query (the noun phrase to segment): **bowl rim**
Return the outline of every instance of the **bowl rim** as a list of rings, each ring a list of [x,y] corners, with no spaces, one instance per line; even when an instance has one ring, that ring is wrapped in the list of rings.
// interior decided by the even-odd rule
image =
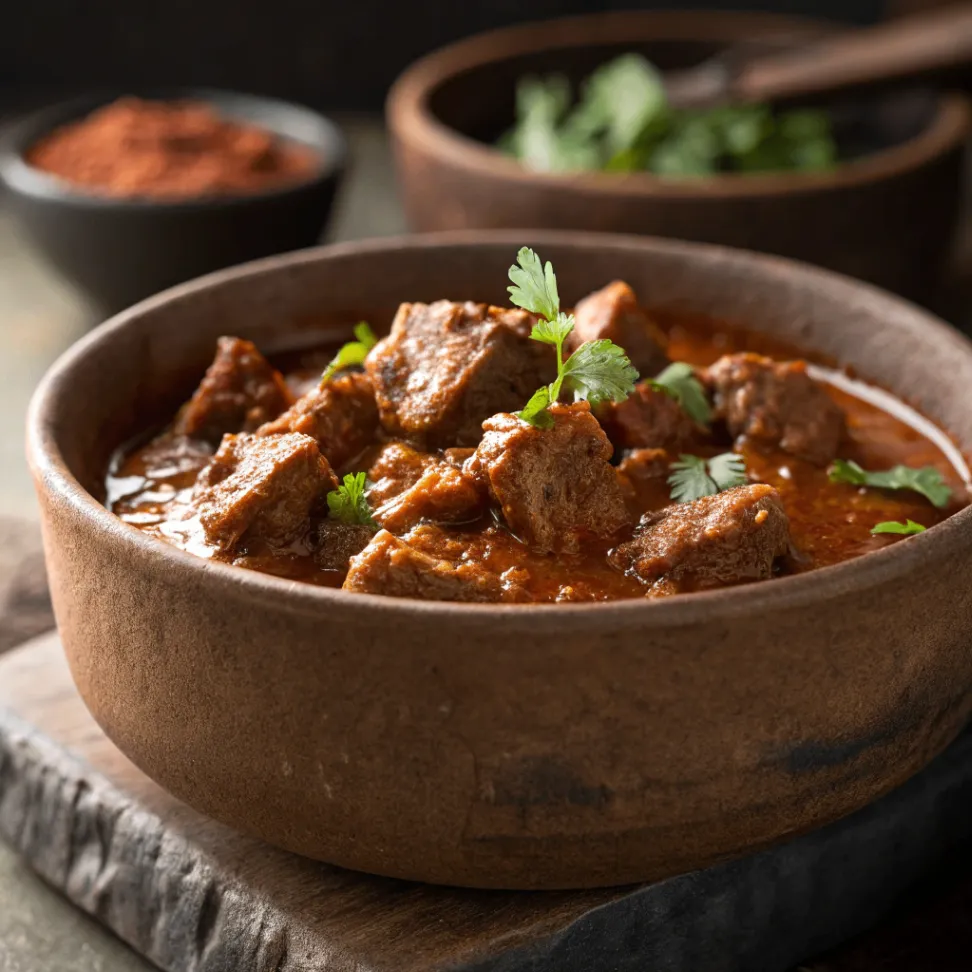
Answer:
[[[329,117],[304,104],[275,97],[204,86],[136,86],[131,89],[102,88],[45,104],[18,116],[4,133],[0,145],[0,183],[13,194],[52,204],[59,204],[85,209],[169,213],[232,209],[261,201],[280,199],[302,193],[338,178],[347,166],[348,143],[339,126]],[[58,176],[35,167],[25,160],[26,151],[42,137],[72,120],[78,120],[100,107],[126,96],[155,100],[189,100],[206,102],[220,111],[221,105],[233,102],[243,118],[256,106],[276,115],[303,119],[317,130],[314,141],[306,143],[316,154],[318,163],[310,176],[257,191],[230,195],[209,195],[170,199],[139,196],[116,196],[85,190]],[[254,124],[276,133],[263,122],[253,119]]]
[[[664,252],[673,255],[705,255],[749,263],[759,261],[761,273],[774,277],[799,275],[807,284],[824,285],[850,297],[865,297],[910,318],[960,356],[972,359],[972,342],[927,311],[872,286],[835,273],[783,258],[713,245],[631,235],[545,231],[460,231],[380,238],[322,246],[266,258],[212,273],[155,295],[110,318],[64,352],[40,382],[30,402],[27,421],[27,458],[38,491],[45,490],[52,500],[126,548],[134,564],[154,561],[177,572],[195,571],[216,596],[245,594],[248,600],[272,609],[321,614],[361,610],[378,613],[389,623],[405,615],[473,622],[487,620],[511,632],[556,630],[565,621],[586,631],[644,629],[650,626],[689,627],[701,619],[726,621],[789,610],[868,590],[924,570],[929,563],[967,551],[972,540],[972,504],[922,534],[843,563],[762,584],[685,594],[670,598],[621,600],[591,604],[472,604],[389,597],[321,587],[204,559],[162,542],[121,521],[83,487],[64,462],[53,417],[58,399],[69,392],[75,367],[147,312],[239,280],[343,256],[363,256],[380,251],[417,250],[496,244],[516,248],[528,234],[532,244],[581,248],[607,245],[624,250]]]
[[[600,172],[536,173],[492,147],[457,131],[439,120],[428,105],[432,91],[466,70],[485,66],[508,57],[553,49],[626,42],[640,39],[725,40],[734,31],[769,28],[809,33],[840,27],[833,21],[750,11],[614,11],[530,22],[479,33],[437,49],[409,65],[391,86],[386,103],[387,122],[396,139],[479,177],[491,176],[528,188],[617,196],[680,199],[756,198],[851,188],[899,176],[920,168],[963,146],[972,128],[970,100],[957,92],[938,92],[935,113],[928,126],[913,138],[841,163],[831,171],[814,173],[719,174],[696,180],[665,179],[643,172],[621,174]]]

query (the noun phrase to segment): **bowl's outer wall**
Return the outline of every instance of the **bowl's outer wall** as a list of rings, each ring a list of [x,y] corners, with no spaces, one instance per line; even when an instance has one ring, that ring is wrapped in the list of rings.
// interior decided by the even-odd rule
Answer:
[[[336,191],[336,179],[312,184],[283,198],[254,198],[232,209],[205,209],[194,212],[139,209],[71,207],[58,200],[10,195],[10,206],[33,245],[58,272],[100,306],[113,313],[159,291],[206,273],[260,257],[315,245],[319,240]]]
[[[138,766],[189,804],[285,848],[355,869],[439,883],[506,888],[580,887],[640,881],[692,869],[822,824],[861,806],[917,771],[952,739],[969,714],[972,547],[968,511],[923,536],[844,568],[714,595],[583,609],[480,609],[324,592],[197,560],[153,541],[105,513],[63,476],[63,466],[96,491],[107,452],[204,367],[217,336],[228,331],[273,344],[318,320],[373,310],[371,321],[386,326],[397,300],[442,297],[501,300],[506,270],[519,243],[534,243],[556,266],[566,302],[616,276],[628,279],[647,303],[715,313],[820,349],[903,394],[972,447],[972,419],[962,401],[972,379],[972,349],[914,309],[856,285],[750,255],[651,241],[508,237],[470,247],[453,240],[335,248],[229,274],[148,303],[92,336],[38,393],[30,436],[57,620],[78,687],[101,726]]]
[[[700,181],[698,193],[647,192],[633,185],[626,191],[623,176],[615,176],[617,191],[603,192],[582,178],[533,176],[525,178],[504,159],[473,143],[454,143],[447,152],[406,105],[417,95],[448,128],[456,119],[468,127],[468,118],[492,119],[511,86],[506,62],[522,64],[528,51],[546,55],[560,45],[561,70],[570,73],[576,61],[591,69],[592,47],[611,44],[643,49],[650,57],[683,43],[687,52],[719,40],[726,45],[765,36],[783,27],[795,37],[817,34],[822,26],[780,16],[718,14],[704,24],[676,14],[645,12],[574,18],[551,25],[529,26],[470,40],[429,59],[438,61],[420,74],[404,75],[390,101],[388,117],[407,216],[414,229],[426,231],[522,227],[646,234],[753,249],[814,263],[912,297],[926,297],[939,277],[957,226],[966,122],[945,149],[921,164],[914,164],[851,186],[814,185],[812,178],[793,175],[791,191],[764,193],[759,176],[745,176],[753,191],[728,194],[710,191]]]

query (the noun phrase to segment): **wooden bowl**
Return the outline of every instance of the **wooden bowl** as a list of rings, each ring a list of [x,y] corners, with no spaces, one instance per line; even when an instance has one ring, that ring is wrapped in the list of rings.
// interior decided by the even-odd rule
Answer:
[[[586,605],[504,606],[420,602],[323,589],[196,558],[124,524],[102,507],[102,479],[110,451],[149,423],[168,417],[199,378],[221,333],[240,334],[265,348],[296,343],[365,314],[377,325],[387,324],[398,301],[442,297],[505,301],[506,271],[521,243],[554,262],[565,302],[620,276],[654,306],[718,315],[830,355],[904,397],[952,432],[961,449],[972,452],[972,344],[920,310],[864,285],[779,259],[694,244],[586,234],[503,232],[373,241],[312,250],[221,272],[146,301],[103,325],[65,354],[41,383],[29,412],[28,449],[42,510],[46,554],[59,630],[80,692],[104,730],[142,770],[195,808],[289,850],[358,870],[436,883],[503,888],[589,887],[660,878],[747,852],[829,822],[873,800],[919,770],[955,736],[972,709],[972,507],[925,533],[848,563],[754,586],[655,600]]]
[[[791,42],[819,35],[826,27],[820,23],[765,14],[632,12],[601,14],[521,26],[483,34],[439,50],[414,64],[395,82],[386,108],[407,215],[416,230],[517,227],[643,233],[743,247],[793,257],[859,277],[914,298],[926,297],[937,280],[952,241],[958,215],[963,149],[969,133],[969,109],[962,96],[901,96],[870,104],[865,112],[851,110],[857,130],[876,146],[874,151],[823,174],[722,175],[702,180],[663,180],[648,174],[549,174],[532,172],[492,147],[493,140],[512,123],[515,83],[524,74],[564,73],[576,83],[605,61],[625,51],[640,51],[664,69],[693,64],[730,45],[768,43],[784,34]]]

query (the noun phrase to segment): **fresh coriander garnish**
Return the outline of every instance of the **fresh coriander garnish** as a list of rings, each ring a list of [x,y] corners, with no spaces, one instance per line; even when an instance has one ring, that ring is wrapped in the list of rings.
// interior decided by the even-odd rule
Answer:
[[[559,297],[556,278],[549,260],[544,268],[539,257],[530,248],[524,247],[519,250],[517,257],[518,266],[511,266],[508,274],[512,284],[508,288],[513,304],[543,318],[538,327],[554,321],[560,316]],[[563,336],[573,327],[573,318],[563,314],[564,321],[570,320],[570,324]]]
[[[865,470],[855,462],[839,459],[834,462],[829,471],[830,482],[895,490],[905,489],[914,491],[924,496],[936,507],[943,508],[949,503],[952,491],[944,482],[941,474],[936,468],[929,466],[918,468],[897,465],[888,470],[872,472]]]
[[[884,521],[877,524],[872,528],[870,532],[875,535],[885,534],[906,535],[914,535],[926,531],[926,527],[908,518],[904,523],[896,521]]]
[[[584,343],[564,361],[563,344],[575,325],[575,317],[561,311],[556,279],[551,263],[544,264],[531,249],[524,247],[518,252],[517,263],[509,269],[511,301],[516,305],[541,317],[530,334],[532,339],[555,347],[558,373],[554,382],[537,390],[524,408],[515,414],[522,420],[537,427],[548,428],[554,424],[547,408],[559,399],[562,389],[572,392],[575,401],[585,400],[594,405],[607,401],[623,402],[632,392],[639,375],[622,349],[609,340],[603,339]]]
[[[707,428],[711,420],[712,414],[703,386],[698,379],[692,366],[684,362],[674,362],[648,383],[653,387],[676,399],[684,412],[699,425]]]
[[[342,484],[335,490],[328,492],[326,498],[329,510],[329,518],[348,524],[358,524],[376,527],[365,493],[367,485],[365,472],[345,475]]]
[[[344,369],[362,364],[369,351],[374,347],[378,339],[368,324],[363,321],[355,325],[353,330],[356,340],[343,345],[328,365],[323,374],[320,383],[322,387],[338,372]]]
[[[681,503],[689,502],[739,486],[746,485],[747,481],[744,458],[734,453],[725,453],[707,460],[697,456],[685,454],[679,455],[679,461],[672,463],[668,482],[671,487],[671,497],[673,501]]]

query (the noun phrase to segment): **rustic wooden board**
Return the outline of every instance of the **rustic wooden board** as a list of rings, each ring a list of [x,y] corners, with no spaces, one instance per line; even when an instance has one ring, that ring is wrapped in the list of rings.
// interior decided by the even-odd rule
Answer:
[[[645,968],[709,972],[743,969],[781,970],[871,924],[931,861],[948,853],[972,833],[972,736],[966,736],[928,772],[880,803],[840,824],[752,858],[652,886],[633,889],[552,894],[475,892],[426,887],[353,874],[281,853],[199,816],[155,786],[115,749],[93,721],[75,693],[56,635],[48,635],[0,657],[0,831],[47,880],[162,968],[176,972],[293,972],[299,970],[338,972],[459,972],[643,972]],[[856,968],[829,961],[827,972]]]

